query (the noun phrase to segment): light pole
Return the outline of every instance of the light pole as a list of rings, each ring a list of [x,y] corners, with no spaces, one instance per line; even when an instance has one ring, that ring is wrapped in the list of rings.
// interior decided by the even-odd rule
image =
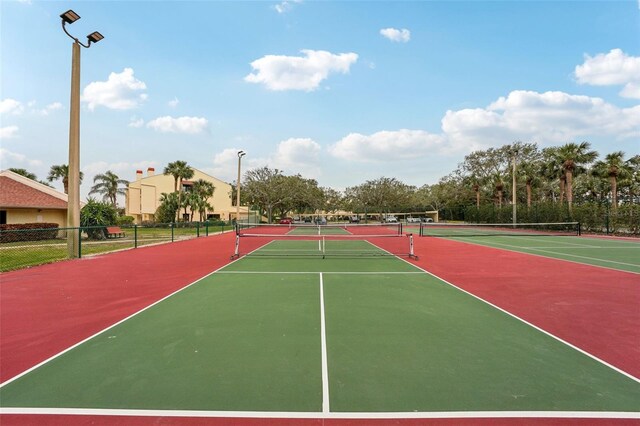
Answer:
[[[517,203],[516,205],[517,200],[516,193],[517,193],[516,188],[517,183],[516,180],[516,160],[518,151],[517,149],[512,152],[513,156],[512,161],[512,215],[512,222],[515,227],[517,220]]]
[[[236,202],[236,206],[237,210],[236,215],[236,223],[239,224],[240,218],[240,192],[241,170],[241,158],[246,154],[243,150],[237,152],[238,158],[238,174],[237,179]]]
[[[69,141],[68,187],[67,228],[76,228],[67,232],[67,240],[68,256],[72,258],[77,257],[79,252],[80,222],[79,166],[80,151],[79,147],[80,133],[80,46],[89,48],[92,43],[96,43],[104,38],[99,32],[95,31],[87,36],[88,44],[84,44],[66,30],[66,24],[71,24],[81,18],[72,9],[60,15],[62,22],[62,30],[75,41],[72,45],[72,62],[71,85]]]

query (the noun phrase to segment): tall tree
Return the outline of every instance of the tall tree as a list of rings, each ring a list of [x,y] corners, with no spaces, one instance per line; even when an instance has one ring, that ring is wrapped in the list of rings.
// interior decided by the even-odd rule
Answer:
[[[55,165],[51,166],[47,180],[50,182],[61,179],[63,183],[64,193],[68,195],[68,176],[69,172],[68,169],[68,165],[63,164],[61,165]],[[79,184],[81,184],[84,176],[83,172],[79,171]]]
[[[194,184],[192,190],[194,201],[192,207],[192,212],[196,210],[199,214],[199,220],[203,222],[203,218],[207,216],[206,215],[208,209],[213,209],[209,202],[209,198],[213,196],[215,190],[215,186],[210,182],[202,179],[198,179]]]
[[[28,178],[32,180],[37,181],[37,176],[34,174],[22,168],[9,168],[9,170],[15,173]]]
[[[178,197],[179,205],[182,205],[182,199],[181,192],[182,183],[183,179],[190,179],[194,176],[194,172],[192,168],[188,165],[186,161],[181,161],[179,160],[174,162],[169,163],[163,170],[163,174],[168,175],[172,175],[174,178],[174,192],[178,192]]]
[[[88,195],[97,194],[102,195],[104,201],[109,201],[113,207],[117,207],[117,195],[126,195],[126,190],[119,185],[126,185],[129,183],[127,180],[121,179],[111,171],[108,171],[103,174],[99,174],[94,177],[94,183]]]
[[[624,152],[620,151],[617,151],[606,155],[604,160],[596,162],[593,167],[594,174],[603,178],[608,178],[611,189],[611,204],[614,211],[617,207],[618,203],[618,181],[620,178],[624,179],[631,175],[632,171],[629,163],[624,160]]]
[[[598,157],[598,152],[591,150],[590,142],[581,142],[580,144],[572,143],[568,143],[558,148],[555,154],[559,163],[561,163],[566,179],[566,185],[567,201],[570,214],[572,210],[573,194],[572,181],[573,183],[573,176],[577,173],[585,171],[585,166],[592,162]]]
[[[266,166],[261,168],[250,170],[246,172],[242,191],[245,195],[246,199],[250,205],[257,207],[261,214],[265,214],[271,223],[274,210],[287,201],[290,196],[285,190],[285,177],[279,169],[270,169]]]

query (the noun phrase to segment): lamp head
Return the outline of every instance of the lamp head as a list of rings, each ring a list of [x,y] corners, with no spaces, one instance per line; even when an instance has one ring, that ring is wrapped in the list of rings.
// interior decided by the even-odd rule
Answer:
[[[60,16],[65,23],[71,24],[80,19],[80,16],[72,10],[68,10],[68,11],[60,15]]]
[[[97,31],[95,31],[87,36],[87,38],[89,41],[89,43],[96,43],[103,39],[104,37],[102,34]]]
[[[239,151],[238,153],[238,157],[240,157],[240,158],[246,155],[247,154],[243,151]]]

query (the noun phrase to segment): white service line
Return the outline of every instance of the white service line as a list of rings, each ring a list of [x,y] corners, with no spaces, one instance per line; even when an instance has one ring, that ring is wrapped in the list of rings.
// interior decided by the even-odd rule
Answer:
[[[590,419],[640,419],[640,412],[573,411],[462,411],[440,412],[340,412],[330,413],[318,412],[232,411],[180,410],[109,409],[75,408],[9,407],[1,407],[0,414],[43,415],[74,415],[99,416],[171,417],[233,418],[325,419],[439,419],[472,418],[563,418]]]
[[[320,284],[320,296],[321,336],[321,349],[322,379],[323,394],[322,409],[324,414],[328,414],[330,412],[329,393],[329,387],[328,366],[327,355],[326,332],[325,314],[323,280],[323,273],[319,272]]]

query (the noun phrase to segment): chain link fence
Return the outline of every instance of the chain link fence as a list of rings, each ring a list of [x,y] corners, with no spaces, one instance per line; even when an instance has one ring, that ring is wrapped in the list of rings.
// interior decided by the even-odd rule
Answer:
[[[144,246],[180,241],[222,233],[234,229],[230,223],[190,222],[192,223],[178,223],[143,225],[99,226],[91,227],[69,228],[49,227],[26,229],[0,229],[0,272],[8,271],[63,260],[69,258],[67,240],[69,232],[80,232],[80,236],[78,252],[70,257],[80,257],[126,249],[133,249]]]

